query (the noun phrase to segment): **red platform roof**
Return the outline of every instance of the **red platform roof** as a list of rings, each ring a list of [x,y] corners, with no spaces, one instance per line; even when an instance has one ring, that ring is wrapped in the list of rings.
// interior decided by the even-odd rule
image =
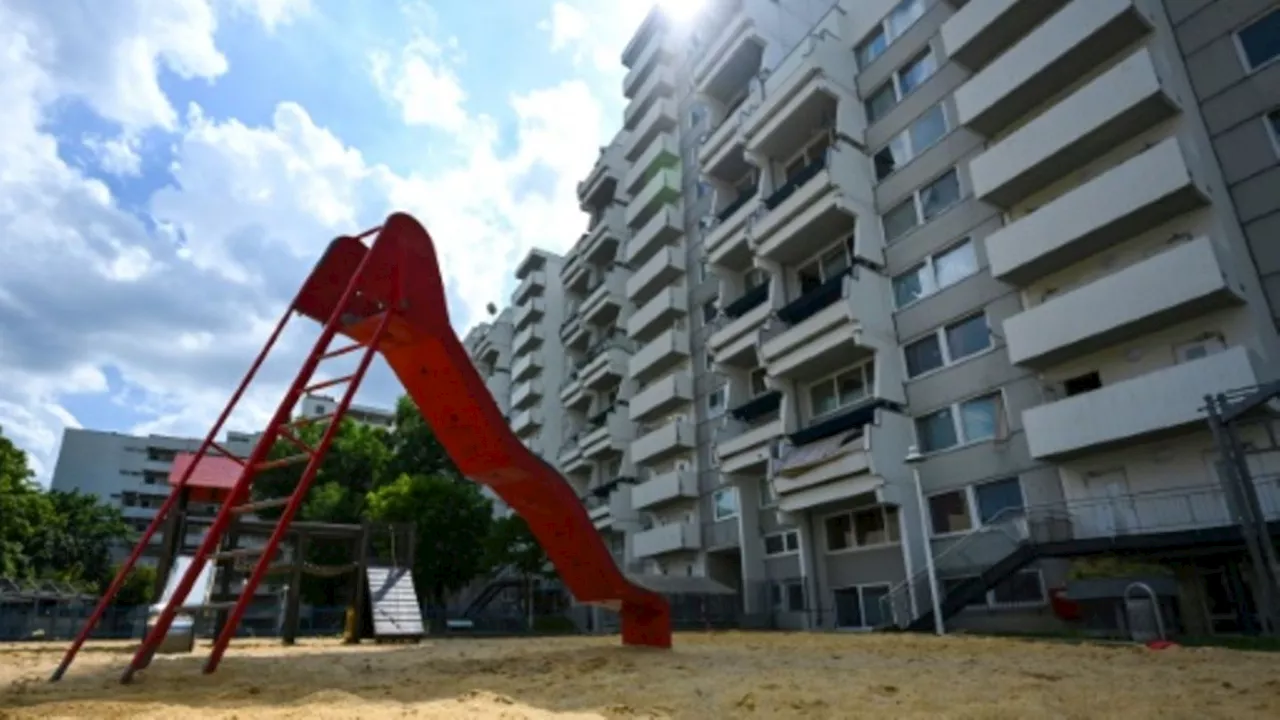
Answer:
[[[223,500],[235,485],[243,469],[238,461],[224,456],[206,455],[197,463],[194,471],[187,481],[187,486],[191,491],[191,499],[200,502],[217,502]],[[183,452],[176,455],[168,477],[169,485],[175,486],[195,459],[195,454]]]

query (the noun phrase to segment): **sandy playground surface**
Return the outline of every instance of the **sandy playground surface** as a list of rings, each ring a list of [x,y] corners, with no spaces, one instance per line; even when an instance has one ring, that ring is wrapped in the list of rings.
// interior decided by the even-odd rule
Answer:
[[[232,647],[215,676],[201,675],[204,647],[189,656],[161,657],[129,687],[116,682],[129,657],[126,643],[89,644],[60,684],[45,682],[65,646],[61,643],[0,645],[0,718],[57,717],[128,718],[560,718],[875,718],[944,717],[963,718],[1280,718],[1280,655],[1185,647],[1154,651],[1145,648],[972,637],[812,634],[679,634],[671,652],[619,647],[617,638],[573,637],[546,639],[453,639],[402,645],[343,647],[335,641],[310,641],[290,649],[265,641],[242,641]]]

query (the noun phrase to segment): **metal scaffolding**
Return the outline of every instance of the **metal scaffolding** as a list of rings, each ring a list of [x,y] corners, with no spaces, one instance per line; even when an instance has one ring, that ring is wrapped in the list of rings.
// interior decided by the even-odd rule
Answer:
[[[1280,635],[1280,565],[1264,509],[1259,497],[1250,459],[1270,453],[1280,458],[1280,381],[1205,397],[1208,419],[1218,453],[1217,469],[1227,500],[1229,511],[1239,526],[1249,556],[1260,629],[1263,635]]]

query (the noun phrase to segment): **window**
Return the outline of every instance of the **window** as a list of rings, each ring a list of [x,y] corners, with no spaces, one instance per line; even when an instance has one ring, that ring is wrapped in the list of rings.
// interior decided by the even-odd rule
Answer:
[[[991,347],[991,336],[985,314],[979,314],[947,325],[928,335],[905,346],[904,353],[908,377],[913,378],[957,362]]]
[[[815,420],[832,414],[844,408],[851,406],[868,397],[874,385],[874,361],[871,361],[815,383],[809,387],[809,396],[811,419]]]
[[[883,600],[888,597],[890,589],[888,584],[876,584],[837,589],[833,591],[835,608],[835,624],[837,628],[874,628],[884,624],[885,604]]]
[[[1245,69],[1251,72],[1256,70],[1280,57],[1280,9],[1274,9],[1238,31],[1236,35],[1239,50]]]
[[[713,515],[714,521],[721,521],[737,517],[739,509],[737,489],[733,487],[718,489],[712,496]]]
[[[771,585],[771,601],[775,612],[804,612],[804,600],[803,585],[797,581],[789,581],[782,583],[775,583]]]
[[[967,444],[993,439],[1004,433],[1004,411],[1002,398],[998,392],[964,401],[915,419],[919,449],[923,453],[935,452]]]
[[[884,117],[902,100],[926,81],[937,69],[937,61],[930,48],[926,49],[899,68],[880,86],[875,89],[866,99],[865,104],[869,125]]]
[[[708,419],[719,418],[724,413],[727,396],[727,386],[721,386],[708,395],[707,399]]]
[[[978,269],[978,262],[975,249],[971,240],[967,239],[951,248],[926,259],[923,263],[893,279],[894,298],[896,307],[901,308],[960,281],[976,273]]]
[[[925,12],[925,0],[903,0],[893,8],[874,31],[857,46],[856,53],[860,69],[864,69],[884,52],[890,44],[908,30]]]
[[[712,298],[704,303],[702,307],[702,314],[704,324],[712,322],[718,314],[718,298]]]
[[[877,506],[838,514],[825,519],[824,524],[827,552],[833,552],[885,545],[898,542],[900,535],[898,512],[897,507],[887,506]]]
[[[1016,515],[1018,511],[1025,507],[1023,494],[1019,479],[1014,477],[974,486],[974,497],[979,523],[984,525],[1008,519]]]
[[[851,254],[852,236],[824,251],[797,270],[797,277],[801,295],[806,294],[820,287],[826,282],[840,275],[849,269],[851,261]]]
[[[929,496],[928,504],[933,535],[943,535],[968,531],[974,526],[969,509],[967,492],[962,489]]]
[[[764,536],[765,556],[777,556],[795,553],[799,551],[799,536],[797,530],[789,530]]]
[[[957,171],[952,168],[929,184],[912,193],[909,197],[885,213],[882,217],[885,241],[890,242],[900,237],[918,225],[933,219],[957,202],[961,195]]]
[[[906,129],[893,138],[888,145],[879,151],[874,157],[877,180],[883,180],[904,165],[940,140],[949,130],[948,120],[942,104],[938,104],[931,108],[918,118]]]
[[[752,398],[768,393],[767,376],[765,368],[757,368],[751,372],[749,377],[750,393]]]
[[[766,508],[773,507],[777,501],[776,495],[773,490],[773,486],[768,477],[761,477],[758,481],[759,503],[760,508]]]

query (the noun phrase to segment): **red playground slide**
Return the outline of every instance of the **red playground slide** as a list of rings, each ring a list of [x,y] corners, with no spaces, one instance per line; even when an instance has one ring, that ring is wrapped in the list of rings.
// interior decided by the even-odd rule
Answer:
[[[629,582],[617,566],[570,485],[554,469],[532,453],[514,436],[450,325],[443,283],[432,239],[424,227],[408,214],[397,213],[390,215],[370,247],[352,236],[334,239],[311,274],[295,304],[297,311],[323,324],[332,313],[365,255],[371,254],[350,313],[356,318],[372,316],[385,309],[397,295],[400,299],[378,347],[463,475],[487,486],[524,518],[556,567],[560,577],[579,602],[607,606],[620,612],[624,644],[667,648],[671,646],[670,609],[664,597]],[[343,326],[341,333],[367,344],[376,330],[374,322],[357,322]]]

